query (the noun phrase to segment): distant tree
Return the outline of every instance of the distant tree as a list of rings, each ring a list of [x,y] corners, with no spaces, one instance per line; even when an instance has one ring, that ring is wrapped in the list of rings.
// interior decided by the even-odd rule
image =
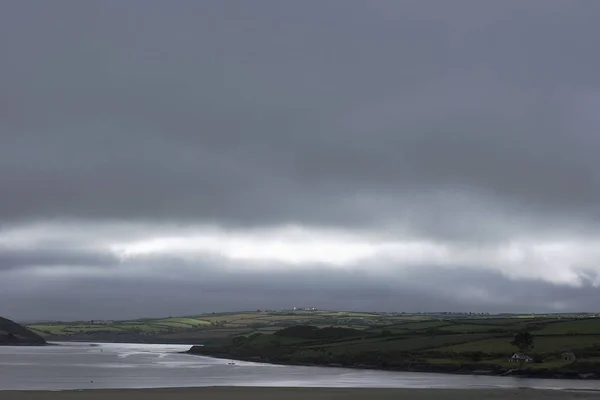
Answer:
[[[524,331],[516,334],[514,338],[510,343],[512,345],[518,348],[521,353],[526,354],[534,348],[534,339],[533,334],[532,336],[530,332]]]

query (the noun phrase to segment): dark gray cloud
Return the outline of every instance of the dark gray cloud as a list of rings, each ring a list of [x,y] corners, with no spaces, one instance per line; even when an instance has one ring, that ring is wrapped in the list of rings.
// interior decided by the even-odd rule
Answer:
[[[51,281],[29,293],[1,289],[0,294],[3,310],[7,316],[29,320],[53,318],[66,320],[82,318],[105,319],[120,318],[124,319],[145,316],[190,315],[205,312],[305,306],[357,311],[405,311],[409,312],[458,310],[476,312],[549,312],[594,311],[597,303],[597,289],[589,285],[578,288],[558,287],[548,283],[529,281],[515,282],[497,273],[457,269],[440,271],[427,269],[415,270],[401,280],[382,279],[365,273],[324,271],[320,268],[307,268],[307,271],[253,272],[237,273],[233,276],[208,270],[200,274],[172,279],[166,279],[156,276],[146,276],[113,278],[79,277],[67,282],[60,280]]]
[[[5,0],[0,11],[0,207],[0,230],[51,220],[115,221],[181,225],[210,224],[223,227],[258,228],[292,223],[308,226],[325,226],[391,237],[410,237],[474,247],[530,238],[559,241],[596,240],[600,200],[599,149],[600,59],[597,50],[599,3],[592,1],[567,2],[558,0],[438,1],[245,1],[90,1],[58,0],[50,3]],[[111,264],[114,256],[74,249],[70,254],[30,250],[7,249],[0,252],[0,270],[40,265],[101,266]],[[383,307],[399,303],[392,298],[371,303]],[[562,296],[546,294],[547,283],[535,289],[548,299]],[[323,300],[326,304],[337,304],[332,297]]]
[[[114,255],[100,252],[96,250],[70,249],[33,249],[23,250],[5,249],[0,246],[0,271],[14,269],[32,267],[49,267],[53,266],[64,267],[75,266],[92,267],[113,266],[118,263],[118,258]]]
[[[389,198],[401,208],[410,207],[415,191],[434,199],[456,189],[476,197],[482,194],[521,205],[533,213],[540,208],[555,212],[595,214],[600,192],[594,159],[598,119],[594,120],[600,58],[594,50],[596,3],[574,5],[530,1],[528,6],[509,1],[501,7],[460,1],[450,7],[439,2],[368,5],[363,2],[282,4],[274,2],[187,3],[167,6],[151,2],[143,6],[110,2],[79,4],[59,1],[59,6],[9,3],[3,15],[2,45],[7,55],[2,74],[3,104],[9,105],[3,118],[2,184],[9,195],[3,199],[3,218],[51,217],[64,215],[129,218],[197,218],[256,223],[289,220],[304,222],[380,221],[391,209],[377,210],[352,200],[363,195]]]

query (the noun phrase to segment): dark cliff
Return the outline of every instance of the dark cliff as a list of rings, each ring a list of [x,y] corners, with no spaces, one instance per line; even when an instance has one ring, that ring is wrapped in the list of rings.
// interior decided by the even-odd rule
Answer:
[[[40,336],[28,329],[8,319],[0,317],[0,345],[41,345],[46,344],[45,340]]]

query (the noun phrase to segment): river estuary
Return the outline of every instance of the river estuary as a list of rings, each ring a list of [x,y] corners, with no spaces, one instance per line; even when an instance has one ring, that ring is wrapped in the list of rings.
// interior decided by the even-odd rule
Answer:
[[[54,346],[38,347],[0,347],[0,390],[47,390],[119,388],[187,387],[204,386],[272,386],[327,387],[438,388],[483,388],[488,387],[509,388],[584,389],[600,390],[600,381],[556,380],[479,376],[377,371],[334,368],[271,365],[237,361],[231,366],[227,360],[179,354],[191,346],[185,345],[120,344],[60,343]]]

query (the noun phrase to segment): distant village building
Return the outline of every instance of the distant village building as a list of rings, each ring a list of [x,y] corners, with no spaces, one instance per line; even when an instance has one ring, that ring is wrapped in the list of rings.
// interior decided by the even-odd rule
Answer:
[[[564,352],[566,353],[562,353],[561,357],[563,361],[568,362],[572,362],[576,361],[576,357],[574,353],[570,352]]]
[[[509,358],[509,362],[523,362],[528,363],[533,361],[533,359],[529,356],[526,355],[522,353],[515,353]]]

